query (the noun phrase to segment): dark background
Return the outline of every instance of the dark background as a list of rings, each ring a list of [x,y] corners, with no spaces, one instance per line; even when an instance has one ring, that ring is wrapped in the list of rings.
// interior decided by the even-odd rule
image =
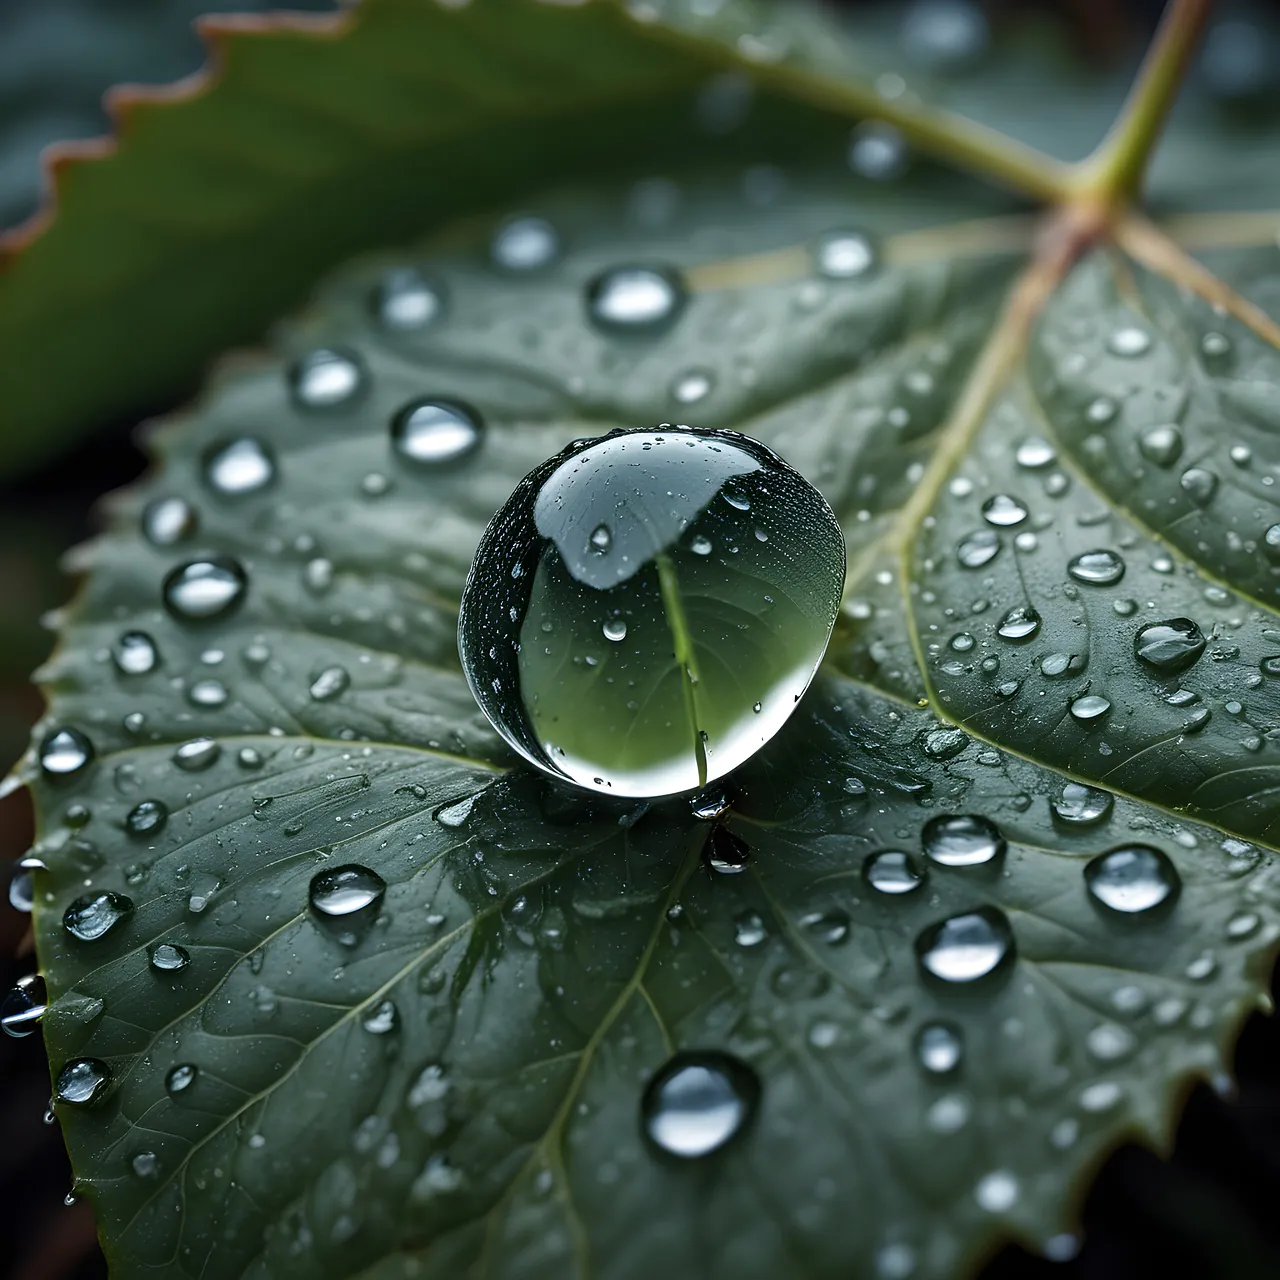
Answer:
[[[1107,1280],[1151,1274],[1219,1280],[1277,1280],[1280,1268],[1280,1021],[1255,1015],[1244,1028],[1235,1059],[1238,1093],[1225,1098],[1198,1084],[1191,1095],[1169,1160],[1129,1145],[1105,1163],[1083,1206],[1083,1245],[1074,1260],[1049,1263],[1009,1246],[988,1263],[982,1280]],[[39,149],[50,141],[102,133],[101,93],[110,84],[126,81],[161,83],[187,74],[201,62],[201,45],[189,27],[192,16],[212,10],[256,10],[271,7],[260,0],[0,0],[0,229],[21,222],[40,202]],[[131,438],[135,423],[173,406],[141,404],[125,421],[107,422],[43,470],[0,481],[0,775],[19,756],[42,702],[27,680],[51,644],[37,620],[66,599],[71,584],[58,568],[58,556],[93,532],[93,506],[100,496],[137,478],[146,462]],[[88,1205],[63,1206],[71,1175],[57,1129],[41,1123],[49,1092],[48,1068],[38,1035],[19,1041],[0,1036],[0,1280],[96,1280],[105,1274]],[[1005,0],[980,6],[949,0],[981,15],[994,37],[1033,9],[1053,11],[1080,57],[1102,69],[1129,66],[1149,36],[1162,6],[1158,0],[1063,0],[1052,6]],[[1194,73],[1200,87],[1228,100],[1277,91],[1280,59],[1266,32],[1277,5],[1237,3],[1220,6],[1216,23],[1236,23],[1234,31],[1210,32],[1207,53]],[[0,992],[35,967],[26,915],[0,907]],[[0,802],[0,865],[21,856],[31,841],[31,813],[25,794]],[[334,7],[325,0],[291,0],[290,7],[316,10]],[[893,6],[907,22],[920,3]],[[1258,39],[1249,40],[1247,24],[1258,20]]]

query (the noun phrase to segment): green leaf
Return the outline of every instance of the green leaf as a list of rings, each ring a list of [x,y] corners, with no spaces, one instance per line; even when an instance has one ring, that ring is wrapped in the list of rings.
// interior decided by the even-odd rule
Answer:
[[[267,352],[222,365],[198,403],[156,432],[157,475],[113,504],[107,533],[78,556],[87,577],[43,677],[51,712],[36,736],[70,725],[92,739],[93,762],[60,780],[25,762],[42,817],[35,931],[52,1002],[44,1026],[54,1074],[88,1056],[112,1073],[99,1106],[57,1105],[81,1188],[95,1202],[109,1259],[121,1277],[528,1277],[957,1275],[1009,1237],[1061,1254],[1088,1174],[1127,1135],[1165,1146],[1190,1077],[1224,1074],[1239,1023],[1264,995],[1280,929],[1275,832],[1274,573],[1262,552],[1275,467],[1268,414],[1277,358],[1272,219],[1245,213],[1172,219],[1166,232],[1120,212],[1077,261],[1061,221],[1042,234],[1017,200],[918,157],[894,180],[876,182],[792,148],[787,172],[742,166],[686,137],[689,101],[675,93],[619,167],[646,181],[528,197],[532,151],[499,183],[457,178],[550,220],[564,254],[526,274],[494,266],[487,241],[508,209],[411,253],[367,257],[335,276]],[[474,707],[454,647],[458,600],[481,531],[521,477],[571,439],[676,418],[758,436],[822,489],[846,531],[850,576],[825,669],[779,738],[736,774],[725,826],[752,851],[744,875],[714,872],[688,799],[629,805],[567,790],[516,764]],[[701,1161],[666,1159],[643,1136],[644,1087],[677,1050],[728,1051],[759,1078],[759,1107],[731,1144]],[[595,329],[583,301],[597,271],[636,260],[677,269],[691,296],[671,331],[642,337]],[[480,448],[449,469],[414,467],[393,449],[392,420],[421,395],[466,401],[485,423]],[[1009,928],[1013,948],[986,978],[962,985],[930,975],[920,956],[942,921],[977,911]],[[1100,854],[1137,844],[1167,858],[1177,888],[1159,910],[1127,915],[1090,892],[1086,869]],[[234,557],[248,580],[238,608],[201,623],[164,609],[164,582],[200,556]],[[616,76],[624,50],[642,79],[664,63],[637,37],[591,6],[536,14],[509,47],[528,57],[538,23],[598,22],[583,78]],[[376,912],[340,928],[309,904],[317,875],[363,867],[386,884]],[[390,269],[411,266],[431,282],[444,308],[420,329],[386,327],[372,305]],[[350,353],[363,373],[352,395],[319,409],[298,398],[296,373],[318,349]],[[1185,616],[1206,638],[1193,663],[1165,676],[1134,653],[1140,627]],[[976,815],[1005,847],[981,866],[924,858],[945,815]],[[261,487],[236,494],[211,482],[210,459],[234,439],[258,441]],[[96,942],[74,939],[62,920],[79,898],[104,892],[133,906]],[[841,279],[822,273],[824,235],[853,228],[876,250],[872,268]],[[928,870],[922,888],[890,896],[868,883],[868,858],[897,849]],[[312,86],[361,50],[359,25],[343,44],[311,46],[286,83]],[[142,536],[151,502],[185,499],[197,517],[182,541],[158,545]],[[941,1021],[964,1043],[956,1070],[933,1073],[921,1059],[920,1034]],[[1184,453],[1171,469],[1152,461],[1145,435],[1177,419]],[[122,671],[111,655],[140,630],[159,654],[151,670]],[[296,227],[296,283],[324,256]],[[186,950],[186,967],[161,969],[147,957],[161,943]],[[835,129],[811,129],[805,141],[838,154]],[[419,13],[404,0],[379,0],[365,14]],[[276,242],[246,223],[243,241],[268,254]],[[238,316],[280,297],[268,281]],[[676,394],[696,372],[708,387],[700,399]],[[789,139],[779,105],[764,114]]]

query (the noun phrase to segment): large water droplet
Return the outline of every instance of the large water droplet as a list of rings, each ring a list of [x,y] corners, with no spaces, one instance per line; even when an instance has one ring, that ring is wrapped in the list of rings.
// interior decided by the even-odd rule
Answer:
[[[925,824],[921,836],[924,853],[932,860],[942,865],[955,867],[980,865],[1002,856],[1006,849],[1005,839],[995,824],[980,815],[938,815]]]
[[[917,856],[909,852],[897,850],[883,850],[868,856],[863,863],[863,875],[869,886],[880,893],[898,895],[911,892],[919,888],[926,881],[926,869]]]
[[[371,301],[371,309],[382,328],[393,331],[410,331],[426,328],[442,314],[444,299],[443,290],[415,267],[399,267],[386,272],[375,289]]]
[[[483,439],[483,425],[481,417],[475,409],[459,401],[439,399],[423,399],[412,402],[399,411],[392,420],[391,433],[392,445],[397,454],[406,461],[425,468],[446,467],[464,460],[478,449]]]
[[[89,1106],[101,1100],[106,1093],[111,1079],[110,1068],[98,1059],[85,1057],[72,1060],[63,1067],[55,1080],[55,1096],[58,1101],[75,1106]]]
[[[295,363],[290,370],[290,385],[295,402],[302,408],[313,411],[338,408],[353,400],[364,387],[366,376],[360,358],[353,352],[337,349],[321,349],[313,350]]]
[[[1075,720],[1083,724],[1091,724],[1100,721],[1111,709],[1111,701],[1102,695],[1087,694],[1076,698],[1070,703],[1070,713]]]
[[[549,222],[536,216],[523,216],[507,220],[496,232],[491,243],[490,250],[493,262],[503,269],[516,272],[532,271],[550,265],[559,255],[561,247],[559,234]]]
[[[1013,933],[1006,916],[996,908],[982,907],[972,911],[956,915],[928,927],[916,940],[915,947],[919,963],[927,974],[943,982],[960,984],[974,982],[991,975],[1012,961],[1016,951]]]
[[[75,938],[88,942],[100,939],[127,917],[133,911],[133,903],[127,896],[108,891],[86,894],[78,898],[66,909],[63,918],[64,927]]]
[[[932,1075],[946,1075],[955,1071],[963,1059],[963,1038],[960,1029],[951,1022],[929,1022],[920,1027],[915,1040],[916,1057],[923,1068]]]
[[[152,501],[143,511],[141,522],[144,537],[155,546],[166,547],[178,544],[193,535],[198,525],[196,512],[186,500],[176,497],[164,497]]]
[[[0,1027],[9,1037],[22,1038],[37,1030],[46,1010],[46,996],[44,980],[39,974],[31,974],[19,979],[12,990],[0,1002]]]
[[[1196,623],[1188,618],[1174,618],[1169,620],[1146,625],[1136,635],[1134,641],[1135,656],[1147,667],[1161,676],[1172,676],[1184,671],[1193,665],[1204,652],[1208,641]]]
[[[1119,555],[1108,549],[1096,549],[1077,555],[1068,563],[1068,572],[1072,578],[1079,582],[1094,585],[1113,585],[1121,580],[1125,572],[1125,563]]]
[[[129,834],[137,836],[146,836],[158,834],[166,824],[169,814],[167,806],[161,800],[150,799],[139,802],[125,817],[125,829]]]
[[[849,231],[831,232],[819,242],[816,253],[817,266],[820,273],[832,279],[847,279],[860,277],[868,273],[876,263],[875,250],[870,240],[860,233]]]
[[[1058,795],[1049,802],[1054,819],[1072,826],[1087,826],[1102,822],[1110,813],[1115,799],[1109,792],[1074,782],[1064,784]]]
[[[1041,616],[1033,606],[1024,604],[1011,607],[998,624],[997,633],[1002,639],[1017,642],[1032,639],[1038,632],[1041,625]]]
[[[1112,911],[1129,915],[1151,911],[1174,899],[1180,887],[1180,877],[1165,853],[1146,845],[1130,845],[1121,847],[1092,859],[1085,867],[1084,874],[1088,890],[1093,899]]]
[[[775,734],[794,709],[821,658],[839,605],[845,545],[834,517],[817,491],[763,446],[740,435],[675,427],[615,434],[565,451],[533,472],[491,523],[473,560],[460,611],[459,644],[468,681],[488,719],[517,751],[544,770],[588,788],[623,796],[667,795],[704,786],[740,765]],[[626,644],[616,641],[616,624],[626,620]]]
[[[70,780],[81,774],[92,762],[95,754],[93,746],[87,736],[77,729],[66,725],[49,731],[41,741],[38,751],[39,766],[45,777],[54,780]]]
[[[666,329],[677,318],[685,303],[685,288],[678,274],[667,268],[644,266],[625,266],[610,269],[595,277],[588,286],[586,296],[588,316],[595,325],[612,332],[646,334]]]
[[[117,669],[124,675],[139,675],[148,674],[156,668],[159,662],[158,650],[151,636],[143,631],[130,631],[122,634],[112,649],[112,658]]]
[[[310,883],[309,902],[319,922],[343,945],[354,946],[376,917],[386,890],[386,883],[378,874],[363,866],[352,864],[317,874]]]
[[[210,448],[204,456],[203,475],[206,484],[220,495],[238,497],[259,491],[271,485],[276,475],[276,462],[268,446],[253,437],[244,437],[221,443]]]
[[[758,1076],[746,1063],[726,1053],[715,1051],[679,1052],[664,1065],[645,1088],[641,1104],[642,1127],[647,1138],[663,1153],[684,1159],[694,1159],[710,1155],[741,1133],[755,1112],[761,1092]]]
[[[185,563],[174,568],[165,578],[162,591],[163,604],[171,615],[182,622],[202,622],[215,620],[228,614],[241,602],[249,581],[239,562],[229,557],[211,557]]]

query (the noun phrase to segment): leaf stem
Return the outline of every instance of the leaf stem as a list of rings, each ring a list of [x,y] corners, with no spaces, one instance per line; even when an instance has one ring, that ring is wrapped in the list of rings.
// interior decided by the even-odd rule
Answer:
[[[1138,193],[1148,163],[1196,48],[1214,0],[1170,0],[1164,11],[1158,29],[1119,116],[1098,148],[1078,166],[1074,187],[1077,195],[1098,198],[1112,206]]]

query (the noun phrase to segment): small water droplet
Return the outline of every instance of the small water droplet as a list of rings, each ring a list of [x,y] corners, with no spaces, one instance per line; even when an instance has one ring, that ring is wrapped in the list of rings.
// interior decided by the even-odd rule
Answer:
[[[1111,709],[1111,704],[1108,699],[1100,695],[1089,694],[1075,698],[1070,705],[1070,713],[1077,722],[1084,724],[1098,723]]]
[[[997,634],[1003,639],[1015,642],[1029,640],[1037,634],[1041,625],[1041,617],[1036,609],[1030,605],[1017,605],[1008,610],[997,626]]]
[[[203,477],[206,484],[218,494],[230,497],[240,497],[268,488],[275,479],[277,470],[274,455],[264,443],[252,437],[243,437],[214,445],[205,453],[203,461]]]
[[[316,674],[310,683],[308,691],[312,700],[320,702],[330,701],[337,698],[349,687],[350,681],[349,673],[343,667],[335,665],[323,669]]]
[[[1012,960],[1016,952],[1013,933],[1006,917],[997,908],[984,907],[959,914],[927,927],[916,940],[915,947],[919,963],[927,974],[943,982],[957,984],[975,982],[994,973]]]
[[[126,918],[133,911],[133,902],[127,896],[108,891],[103,891],[80,896],[64,911],[63,924],[68,933],[79,940],[87,942],[99,940]]]
[[[335,925],[335,937],[343,945],[355,945],[364,930],[376,917],[386,889],[385,881],[372,870],[355,863],[317,874],[310,883],[309,900],[312,909],[323,923]]]
[[[863,875],[868,885],[878,892],[890,895],[901,895],[918,889],[926,880],[927,872],[925,867],[917,856],[909,852],[897,850],[883,850],[868,856],[863,863]]]
[[[1011,527],[1021,523],[1028,517],[1028,510],[1020,500],[1007,494],[994,494],[983,503],[982,513],[987,522],[998,527]]]
[[[848,162],[851,169],[860,176],[875,181],[889,181],[901,175],[906,169],[909,154],[905,138],[897,128],[884,122],[869,120],[861,123],[853,129],[848,150]]]
[[[683,1159],[703,1158],[720,1149],[744,1129],[756,1110],[761,1092],[758,1076],[746,1063],[726,1053],[711,1050],[677,1053],[661,1068],[645,1088],[641,1104],[642,1127],[647,1138],[659,1151]]]
[[[713,870],[722,874],[738,874],[746,869],[750,860],[750,849],[746,842],[726,827],[717,824],[712,830],[705,847],[707,865]]]
[[[405,461],[424,468],[448,467],[470,457],[481,445],[484,433],[483,422],[478,412],[472,407],[459,401],[440,399],[421,399],[410,402],[393,417],[391,425],[392,448]]]
[[[221,746],[217,741],[208,737],[199,737],[181,744],[174,749],[172,756],[174,764],[180,769],[186,772],[199,772],[212,766],[220,758]]]
[[[135,1175],[145,1178],[151,1178],[157,1176],[159,1171],[159,1162],[155,1153],[151,1151],[142,1151],[137,1153],[131,1158],[130,1165]]]
[[[1181,455],[1183,448],[1183,438],[1181,430],[1174,424],[1162,424],[1145,431],[1139,441],[1139,452],[1149,461],[1163,469],[1172,466]]]
[[[608,554],[612,545],[612,533],[606,524],[598,524],[590,535],[589,542],[591,550],[599,554]]]
[[[1077,555],[1068,564],[1068,573],[1076,581],[1091,585],[1113,585],[1121,580],[1125,572],[1125,563],[1119,555],[1108,549],[1096,549]]]
[[[313,411],[338,408],[353,400],[365,385],[366,377],[362,363],[354,352],[344,350],[321,348],[309,353],[292,365],[289,376],[290,386],[295,402],[302,408]]]
[[[174,568],[165,578],[162,590],[163,603],[170,614],[181,622],[203,622],[218,619],[232,611],[241,601],[248,585],[247,575],[239,562],[229,557],[211,557],[185,563]]]
[[[1176,870],[1166,855],[1158,849],[1143,845],[1132,845],[1118,848],[1094,858],[1086,865],[1084,873],[1088,890],[1093,899],[1112,911],[1129,915],[1151,911],[1174,899],[1180,887],[1180,879]]]
[[[915,1041],[916,1056],[921,1066],[932,1075],[947,1075],[953,1072],[960,1066],[963,1056],[963,1038],[960,1028],[952,1023],[939,1021],[924,1024],[918,1031]]]
[[[183,1093],[194,1085],[198,1076],[198,1070],[196,1066],[188,1063],[174,1065],[166,1075],[165,1084],[167,1092],[171,1095]]]
[[[710,370],[694,369],[678,375],[672,384],[671,391],[672,398],[681,405],[689,405],[701,402],[713,389],[715,382],[714,374]]]
[[[38,760],[42,772],[49,780],[70,780],[81,774],[93,761],[95,754],[94,747],[87,736],[74,727],[64,726],[49,731],[43,738],[38,749]]]
[[[626,638],[627,632],[627,623],[621,619],[608,619],[603,626],[603,634],[606,639],[613,642],[619,642]]]
[[[1033,436],[1025,439],[1017,447],[1015,453],[1015,462],[1024,469],[1036,470],[1050,465],[1056,460],[1057,454],[1054,446],[1040,436]]]
[[[850,279],[866,275],[876,263],[876,254],[871,241],[861,233],[849,231],[831,232],[819,242],[816,254],[817,266],[821,274],[832,279]]]
[[[55,1081],[55,1095],[58,1101],[75,1106],[89,1106],[101,1100],[106,1093],[111,1079],[110,1068],[98,1059],[85,1057],[72,1060],[61,1069]]]
[[[377,285],[371,299],[371,310],[383,329],[394,331],[409,331],[422,329],[432,324],[442,313],[444,302],[443,290],[415,267],[398,267],[387,271]]]
[[[981,865],[1003,856],[1006,849],[1006,842],[998,827],[987,818],[977,815],[938,815],[925,824],[921,836],[924,853],[932,860],[942,865],[955,867]]]
[[[149,963],[155,971],[167,973],[178,972],[186,968],[190,962],[190,955],[184,947],[173,943],[163,942],[152,946],[148,953]]]
[[[398,1012],[394,1003],[389,1000],[381,1000],[362,1017],[362,1027],[368,1032],[375,1035],[385,1035],[395,1030],[398,1024]]]
[[[560,254],[561,244],[559,235],[553,226],[544,219],[534,216],[520,216],[509,220],[499,227],[494,236],[489,249],[494,264],[508,271],[519,272],[533,271],[551,264]]]
[[[744,911],[734,918],[736,945],[747,948],[755,947],[764,941],[768,935],[763,919],[757,911]]]
[[[829,946],[837,946],[844,943],[848,938],[852,922],[848,913],[840,908],[832,908],[824,911],[810,912],[800,917],[799,924],[807,933]]]
[[[1139,356],[1147,352],[1151,345],[1151,337],[1145,330],[1135,327],[1124,327],[1113,332],[1107,339],[1107,350],[1114,355],[1131,358]]]
[[[690,550],[696,554],[702,556],[706,556],[710,555],[713,549],[713,545],[708,538],[700,534],[696,534],[690,541]]]
[[[992,530],[978,530],[962,539],[957,545],[956,550],[957,559],[961,566],[968,569],[980,568],[991,562],[1000,551],[1001,545],[998,535]]]
[[[1010,1210],[1017,1202],[1020,1192],[1019,1180],[1010,1170],[997,1170],[983,1176],[976,1185],[974,1195],[980,1207],[990,1213],[1001,1213]]]
[[[1196,505],[1204,507],[1210,503],[1218,486],[1218,479],[1215,473],[1199,467],[1192,467],[1183,472],[1180,478],[1180,485]]]
[[[1185,671],[1195,663],[1205,651],[1207,640],[1196,622],[1186,618],[1174,618],[1165,621],[1148,624],[1140,629],[1134,638],[1134,651],[1137,658],[1152,671],[1161,676],[1171,676]]]
[[[141,801],[130,810],[125,819],[125,830],[132,835],[150,835],[157,834],[163,829],[169,815],[168,807],[160,800],[150,799]]]
[[[192,705],[205,708],[215,708],[223,706],[228,702],[230,695],[229,690],[219,681],[210,677],[193,682],[187,689],[187,698]]]
[[[159,660],[158,650],[151,636],[143,631],[130,631],[122,634],[118,639],[112,650],[112,657],[117,670],[124,675],[141,675],[150,673],[157,667]]]
[[[1099,426],[1106,426],[1114,420],[1118,412],[1118,406],[1114,400],[1105,396],[1098,396],[1086,407],[1085,416],[1087,421],[1091,424]]]
[[[1115,800],[1109,792],[1074,782],[1065,783],[1057,797],[1051,799],[1050,806],[1054,818],[1061,822],[1075,826],[1086,826],[1099,823],[1109,816]]]
[[[39,974],[30,974],[19,979],[12,990],[0,1002],[0,1027],[9,1037],[22,1038],[36,1031],[45,1013],[47,999],[44,980]]]
[[[607,270],[594,278],[587,287],[586,298],[588,316],[595,325],[607,331],[625,333],[651,333],[665,328],[677,318],[685,303],[685,288],[678,274],[667,268],[644,266],[623,266]]]
[[[141,525],[144,537],[154,546],[167,547],[175,545],[191,537],[195,532],[198,525],[198,518],[195,511],[187,501],[178,497],[166,497],[153,500],[143,511]]]

